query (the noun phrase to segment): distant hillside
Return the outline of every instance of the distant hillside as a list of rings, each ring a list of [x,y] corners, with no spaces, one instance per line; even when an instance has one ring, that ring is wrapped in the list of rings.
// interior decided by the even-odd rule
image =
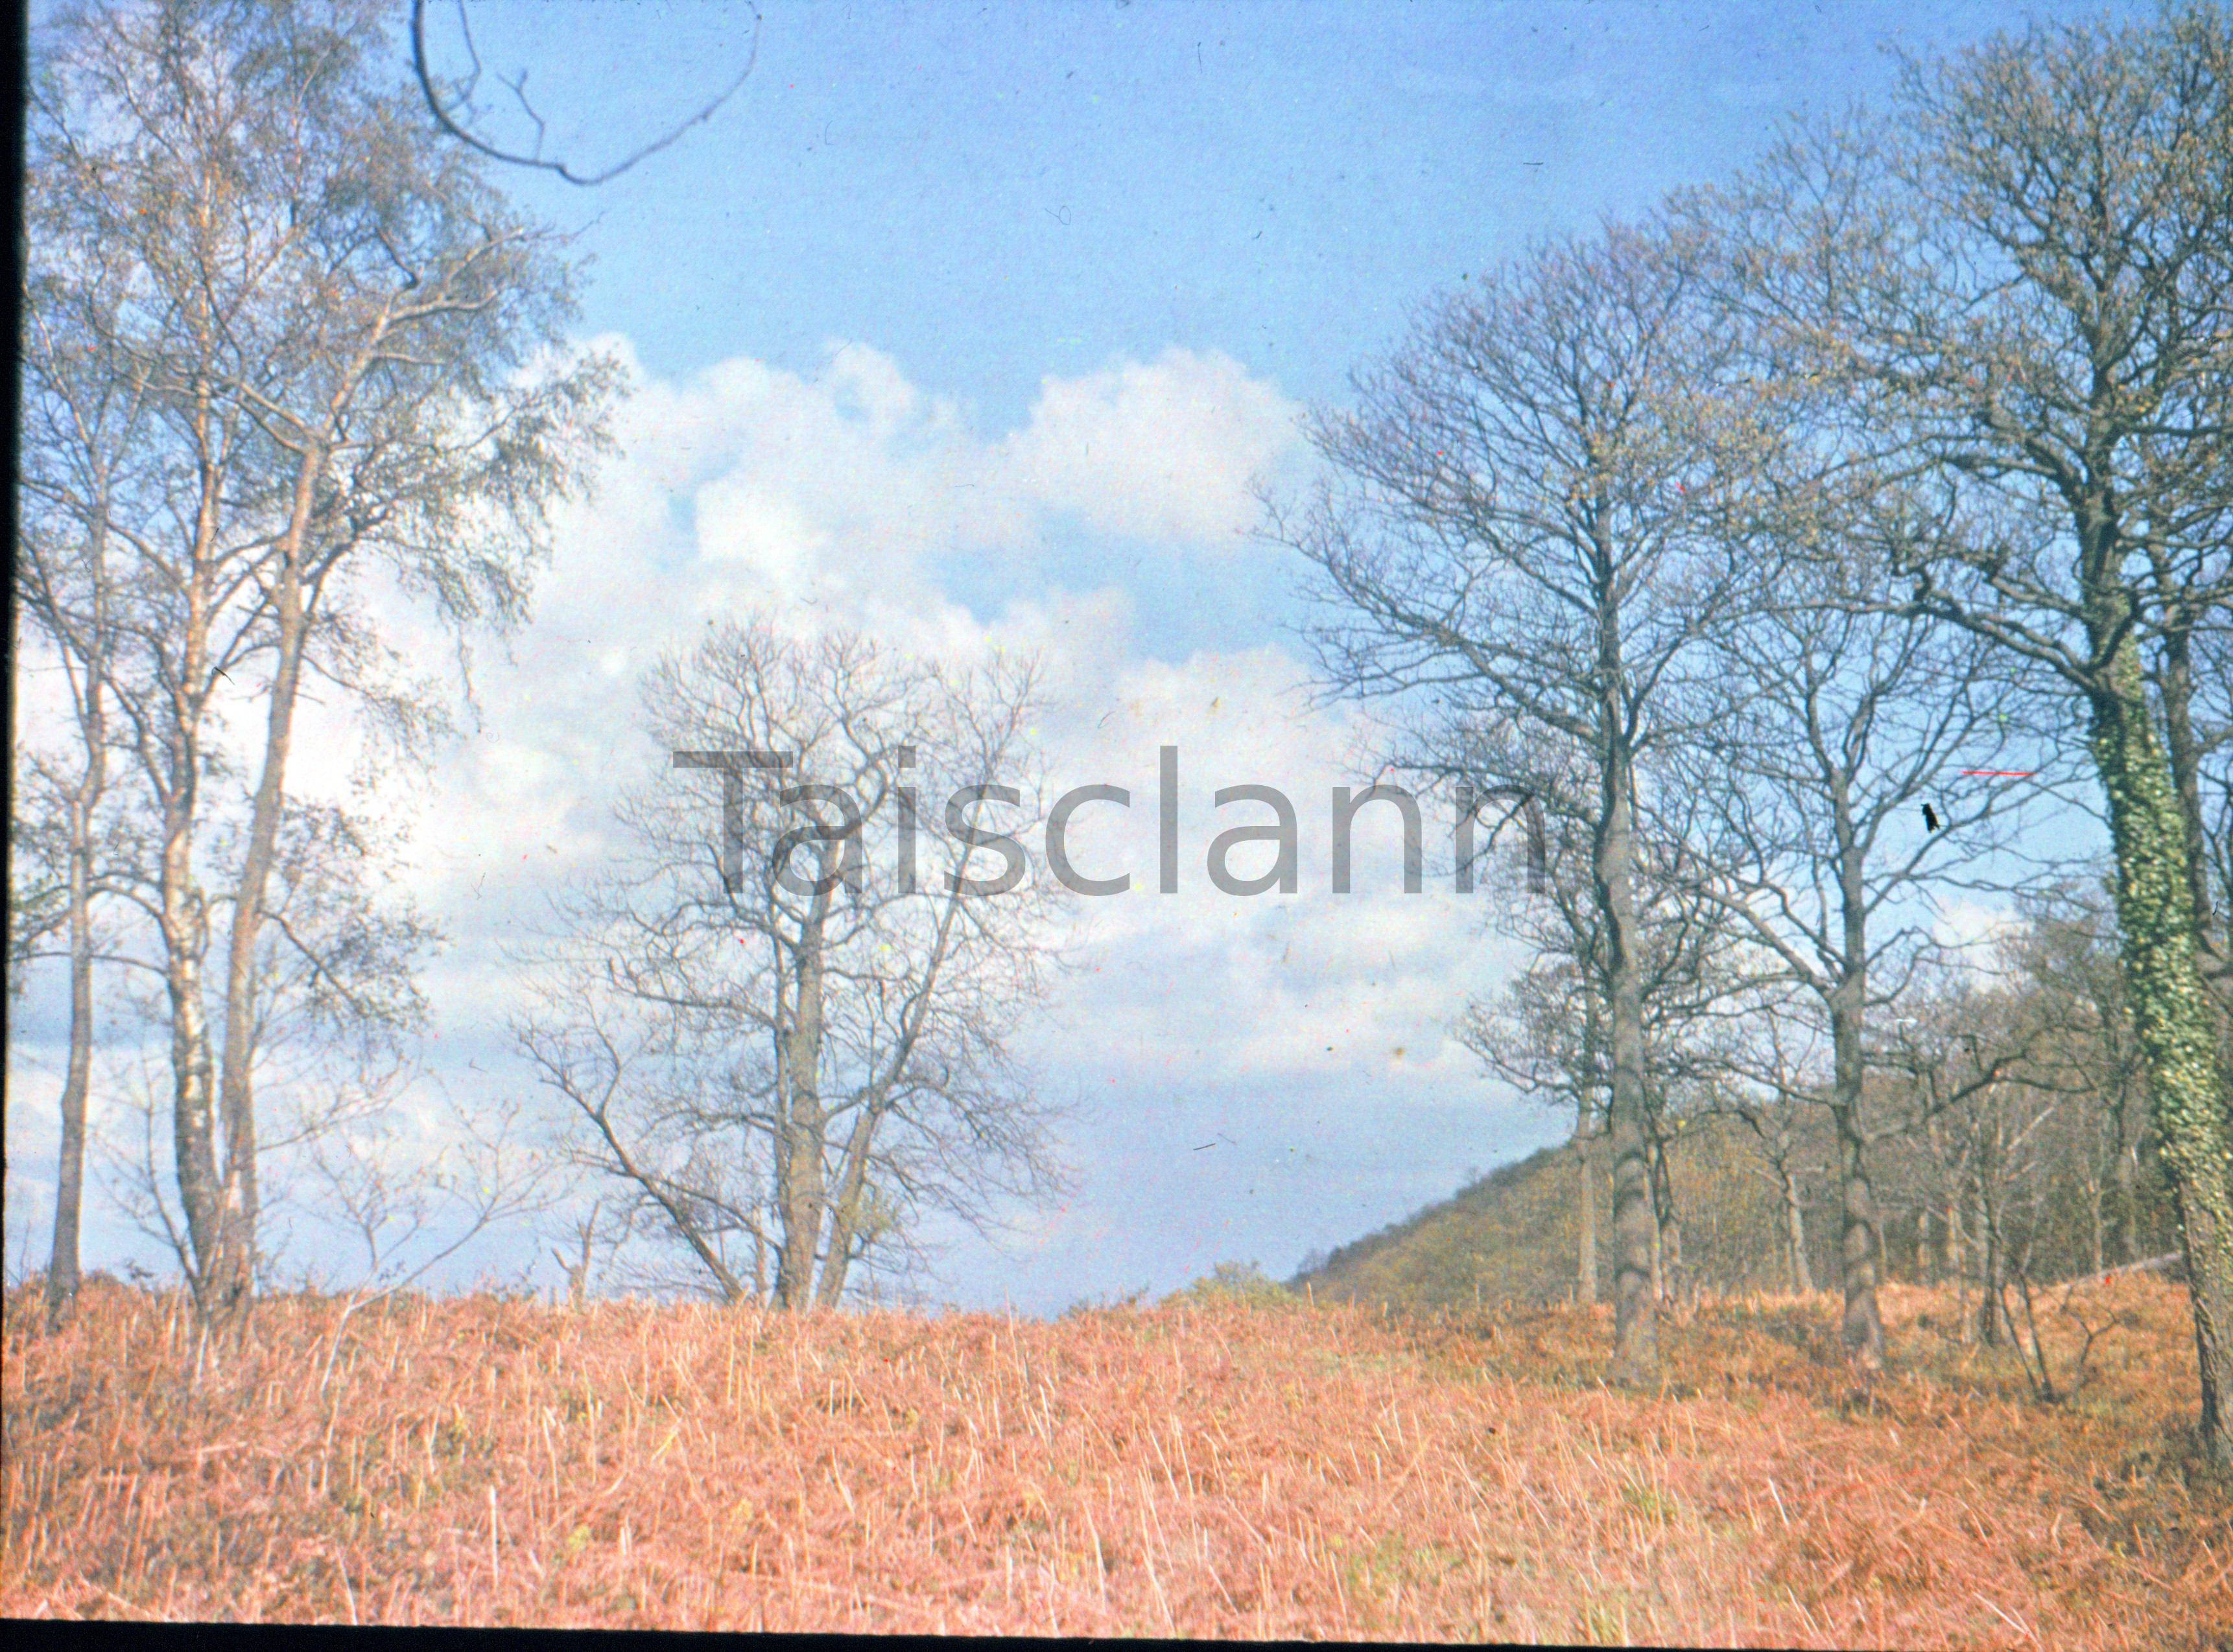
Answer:
[[[1560,1144],[1498,1168],[1448,1199],[1332,1252],[1322,1265],[1296,1275],[1290,1285],[1328,1300],[1388,1301],[1411,1307],[1469,1306],[1475,1301],[1566,1299],[1577,1280],[1579,1234],[1578,1169],[1570,1148]],[[1709,1279],[1732,1283],[1749,1278],[1771,1287],[1782,1284],[1784,1270],[1775,1237],[1775,1200],[1771,1186],[1748,1168],[1741,1143],[1711,1126],[1670,1148],[1670,1174],[1684,1221],[1684,1259]],[[1597,1193],[1598,1299],[1610,1300],[1611,1193],[1600,1151]],[[1827,1234],[1810,1234],[1818,1270],[1830,1264]]]
[[[1499,1168],[1448,1199],[1332,1252],[1323,1263],[1299,1272],[1288,1285],[1321,1299],[1421,1308],[1566,1300],[1578,1278],[1579,1226],[1579,1172],[1570,1148],[1561,1144]],[[1683,1260],[1689,1276],[1711,1290],[1790,1289],[1792,1281],[1778,1191],[1738,1123],[1708,1118],[1669,1148],[1670,1172],[1683,1225]],[[2036,1206],[2006,1213],[2010,1254],[2028,1256],[2035,1278],[2057,1280],[2093,1268],[2088,1241],[2093,1193],[2064,1178],[2047,1180]],[[1938,1239],[1913,1196],[1902,1197],[1889,1148],[1879,1151],[1877,1186],[1887,1278],[1924,1284],[1939,1278]],[[1821,1289],[1837,1281],[1839,1213],[1836,1185],[1817,1169],[1803,1178],[1802,1206],[1812,1280]],[[2169,1187],[2152,1148],[2143,1155],[2133,1256],[2153,1255],[2178,1248]],[[1601,1142],[1596,1181],[1598,1300],[1611,1299],[1611,1187]]]

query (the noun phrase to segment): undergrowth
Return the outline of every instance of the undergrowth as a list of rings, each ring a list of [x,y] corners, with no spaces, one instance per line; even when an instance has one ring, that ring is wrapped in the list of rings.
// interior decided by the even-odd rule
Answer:
[[[1889,1368],[1865,1382],[1833,1361],[1828,1298],[1706,1305],[1666,1320],[1664,1384],[1645,1392],[1604,1388],[1605,1311],[1554,1308],[1405,1317],[1268,1301],[1239,1278],[1154,1306],[1080,1310],[1056,1323],[875,1312],[801,1317],[690,1306],[601,1303],[576,1311],[492,1298],[391,1300],[341,1326],[340,1304],[306,1297],[264,1302],[238,1347],[204,1346],[179,1298],[97,1285],[69,1330],[48,1337],[29,1296],[6,1303],[0,1613],[31,1616],[1087,1635],[1445,1638],[1832,1646],[2233,1647],[2233,1542],[2225,1489],[2200,1469],[2187,1431],[2197,1402],[2184,1291],[2145,1278],[2089,1286],[2087,1324],[2112,1319],[2062,1403],[2041,1404],[2018,1353],[1951,1341],[1950,1302],[1926,1290],[1888,1288]],[[2056,1372],[2077,1369],[2057,1315],[2038,1325]]]

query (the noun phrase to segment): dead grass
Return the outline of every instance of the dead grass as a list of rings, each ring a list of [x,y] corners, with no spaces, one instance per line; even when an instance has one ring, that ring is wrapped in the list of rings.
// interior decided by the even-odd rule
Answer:
[[[239,1350],[201,1350],[179,1299],[101,1286],[65,1336],[39,1335],[35,1302],[7,1304],[0,1613],[25,1616],[940,1632],[1647,1642],[1821,1646],[2154,1648],[2233,1646],[2233,1541],[2225,1493],[2189,1467],[2181,1430],[2197,1404],[2183,1291],[2138,1278],[2089,1288],[2084,1300],[2125,1322],[2094,1344],[2093,1378],[2066,1408],[2032,1403],[2013,1356],[1943,1341],[1943,1298],[1892,1289],[1893,1369],[1865,1388],[1820,1357],[1832,1323],[1827,1298],[1709,1308],[1669,1327],[1665,1391],[1612,1392],[1593,1380],[1610,1331],[1600,1310],[1385,1320],[1362,1308],[1272,1312],[1236,1305],[1093,1311],[1053,1324],[872,1313],[803,1319],[692,1307],[605,1304],[579,1313],[486,1298],[398,1302],[352,1320],[329,1386],[318,1390],[339,1309],[322,1299],[267,1302]]]

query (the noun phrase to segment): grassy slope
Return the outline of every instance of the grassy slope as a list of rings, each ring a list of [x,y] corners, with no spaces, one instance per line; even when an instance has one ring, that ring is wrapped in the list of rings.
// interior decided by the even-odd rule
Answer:
[[[1674,1317],[1668,1392],[1610,1393],[1592,1380],[1610,1332],[1603,1313],[1551,1308],[1377,1322],[1363,1308],[1195,1301],[1038,1322],[866,1313],[795,1319],[714,1309],[612,1303],[580,1313],[487,1298],[400,1302],[358,1316],[322,1395],[337,1304],[285,1298],[262,1305],[246,1347],[201,1362],[179,1300],[96,1285],[76,1328],[47,1338],[26,1295],[6,1311],[0,1614],[814,1629],[1648,1640],[1790,1645],[2167,1647],[2233,1644],[2233,1545],[2223,1502],[2188,1488],[2178,1430],[2195,1406],[2191,1330],[2178,1287],[2139,1278],[2088,1288],[2079,1309],[2125,1321],[2093,1346],[2093,1377],[2070,1408],[2031,1404],[2007,1356],[1954,1348],[1924,1324],[1945,1310],[1928,1291],[1889,1291],[1894,1369],[1866,1395],[1818,1356],[1832,1330],[1826,1302]],[[2055,1318],[2049,1349],[2067,1364],[2078,1332]]]

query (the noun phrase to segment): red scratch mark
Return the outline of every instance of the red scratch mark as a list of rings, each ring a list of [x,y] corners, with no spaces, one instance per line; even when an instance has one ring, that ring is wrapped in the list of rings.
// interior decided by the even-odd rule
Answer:
[[[1962,775],[2008,777],[2030,777],[2037,771],[2022,771],[1975,770],[1961,771]]]

